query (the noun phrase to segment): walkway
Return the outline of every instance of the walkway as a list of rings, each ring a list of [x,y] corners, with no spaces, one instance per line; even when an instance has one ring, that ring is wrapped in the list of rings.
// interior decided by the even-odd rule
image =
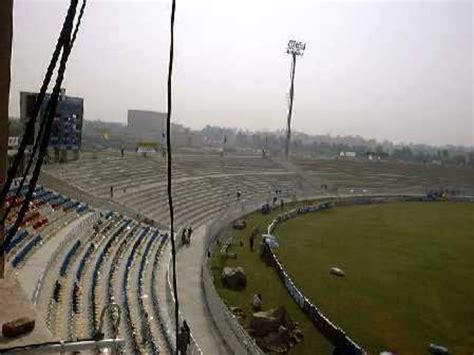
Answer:
[[[205,242],[206,226],[204,225],[193,231],[191,247],[182,247],[178,253],[177,261],[178,275],[178,289],[181,312],[190,326],[192,333],[201,349],[204,354],[218,354],[223,355],[232,353],[226,347],[208,311],[206,302],[201,284],[201,267],[205,252]]]
[[[27,260],[24,266],[19,270],[13,270],[20,282],[25,293],[31,301],[38,290],[37,288],[39,283],[45,272],[48,272],[47,267],[56,251],[56,249],[60,247],[61,243],[67,238],[72,230],[83,221],[90,217],[92,213],[88,212],[63,228],[57,232],[40,248],[30,257]]]

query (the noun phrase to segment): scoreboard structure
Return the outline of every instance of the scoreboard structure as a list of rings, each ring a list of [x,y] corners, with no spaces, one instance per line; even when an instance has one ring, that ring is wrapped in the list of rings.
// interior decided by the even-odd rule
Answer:
[[[54,151],[54,161],[63,161],[78,158],[82,140],[82,128],[83,122],[84,102],[83,98],[66,96],[63,88],[58,103],[53,122],[48,148]],[[23,128],[33,116],[33,111],[38,93],[26,92],[20,92],[20,111]],[[32,145],[39,128],[40,119],[37,120],[34,134],[26,138],[28,144]],[[40,110],[39,118],[41,118],[52,95],[46,94],[43,104]]]

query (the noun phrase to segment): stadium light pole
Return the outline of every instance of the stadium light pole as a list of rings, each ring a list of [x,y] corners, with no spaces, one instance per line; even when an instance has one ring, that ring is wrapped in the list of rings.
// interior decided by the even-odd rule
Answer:
[[[289,157],[290,150],[291,132],[291,123],[293,107],[294,93],[294,82],[296,66],[296,58],[303,55],[306,45],[305,43],[296,41],[291,39],[288,43],[287,54],[290,54],[292,58],[291,73],[290,80],[289,105],[287,120],[287,133],[285,151],[285,155],[288,160]]]

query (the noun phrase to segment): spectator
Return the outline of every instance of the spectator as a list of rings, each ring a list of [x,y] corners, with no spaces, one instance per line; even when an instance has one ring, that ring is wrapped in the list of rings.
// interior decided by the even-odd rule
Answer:
[[[180,331],[178,335],[177,347],[178,349],[178,354],[186,354],[188,345],[189,345],[190,341],[190,329],[186,322],[187,321],[183,321],[183,325],[181,326]]]
[[[187,234],[187,229],[185,228],[183,228],[181,238],[183,246],[184,245],[188,243]]]
[[[237,201],[239,201],[241,196],[241,192],[239,189],[236,194],[237,197]]]
[[[280,202],[281,206],[282,211],[284,208],[284,201],[282,198]]]
[[[189,245],[191,241],[191,236],[193,231],[191,226],[189,226],[187,230],[187,239]]]
[[[190,329],[188,325],[186,320],[183,320],[183,327],[187,332],[190,336]]]
[[[61,284],[58,279],[56,281],[53,294],[54,299],[57,304],[59,301],[60,294],[61,290]]]
[[[263,303],[262,296],[261,294],[255,294],[252,299],[252,302],[251,302],[253,310],[256,311],[260,311],[262,308]]]

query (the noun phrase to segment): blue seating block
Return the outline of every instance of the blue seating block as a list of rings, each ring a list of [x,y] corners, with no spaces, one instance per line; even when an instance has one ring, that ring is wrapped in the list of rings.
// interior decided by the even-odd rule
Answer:
[[[15,257],[12,261],[11,263],[14,268],[16,268],[20,263],[24,261],[25,257],[30,253],[32,249],[40,243],[42,239],[41,235],[38,235],[28,243]]]
[[[60,270],[60,274],[62,277],[66,276],[67,271],[69,267],[70,263],[72,259],[79,249],[82,241],[78,240],[69,251],[61,266]]]
[[[10,242],[10,243],[5,246],[5,253],[8,253],[16,246],[28,236],[28,234],[27,230],[23,230],[19,232],[18,232]]]

